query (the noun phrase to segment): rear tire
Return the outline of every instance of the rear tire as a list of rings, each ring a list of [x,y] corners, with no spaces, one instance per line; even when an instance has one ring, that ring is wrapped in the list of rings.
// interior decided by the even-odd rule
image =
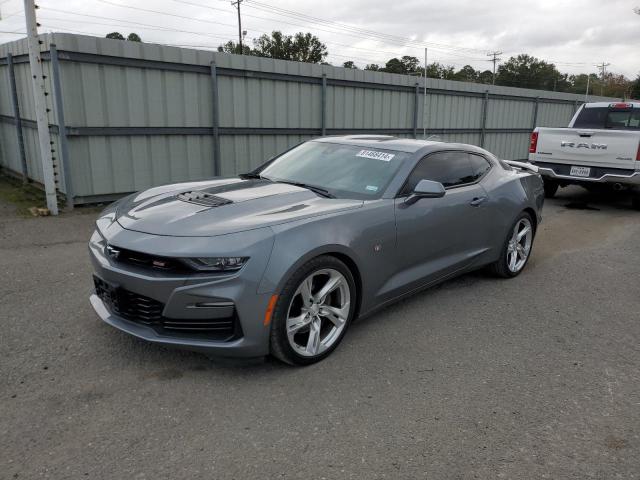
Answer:
[[[346,265],[335,257],[324,255],[311,260],[302,266],[288,279],[279,296],[273,313],[270,340],[270,351],[273,356],[286,363],[293,365],[308,365],[321,361],[333,352],[342,340],[353,318],[357,301],[357,292],[353,275]]]
[[[512,278],[520,274],[527,264],[530,257],[535,235],[535,225],[530,215],[526,212],[522,212],[513,223],[506,236],[502,249],[500,257],[497,261],[489,266],[490,271],[497,276],[504,278]]]
[[[632,208],[634,208],[636,210],[640,210],[640,192],[634,192],[632,195]]]
[[[553,180],[549,180],[545,179],[543,181],[544,185],[544,189],[545,197],[547,198],[551,198],[555,197],[556,194],[559,187],[559,183]]]

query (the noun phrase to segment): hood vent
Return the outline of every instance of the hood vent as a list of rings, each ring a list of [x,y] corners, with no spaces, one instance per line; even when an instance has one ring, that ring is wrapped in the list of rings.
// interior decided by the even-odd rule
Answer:
[[[224,198],[219,197],[203,191],[187,191],[189,192],[184,192],[177,195],[177,198],[182,201],[209,207],[216,207],[228,204],[233,203],[232,201]]]

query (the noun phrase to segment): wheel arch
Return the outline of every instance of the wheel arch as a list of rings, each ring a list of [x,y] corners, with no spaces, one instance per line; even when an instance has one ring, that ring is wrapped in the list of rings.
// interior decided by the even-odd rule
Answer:
[[[343,252],[328,252],[321,255],[328,256],[332,256],[343,262],[350,271],[354,279],[356,290],[356,306],[354,312],[354,319],[357,318],[361,308],[363,287],[362,284],[362,277],[357,264],[350,256]]]
[[[538,219],[536,211],[532,208],[531,207],[527,207],[522,211],[525,213],[529,214],[532,220],[533,225],[534,235],[537,231],[538,223]]]
[[[274,293],[281,292],[289,278],[300,268],[305,264],[314,259],[323,256],[331,256],[341,261],[349,270],[353,276],[356,289],[356,307],[354,319],[358,315],[362,303],[363,291],[363,280],[356,256],[353,251],[343,245],[335,244],[331,245],[325,245],[309,251],[294,262],[280,275],[277,282],[274,286]]]

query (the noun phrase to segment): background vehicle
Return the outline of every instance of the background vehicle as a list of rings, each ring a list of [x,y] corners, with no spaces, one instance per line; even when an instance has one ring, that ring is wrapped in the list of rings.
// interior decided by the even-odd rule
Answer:
[[[522,271],[529,257],[544,198],[542,180],[533,167],[513,168],[481,148],[469,145],[400,139],[386,136],[327,137],[303,143],[246,175],[154,188],[118,201],[102,214],[90,243],[96,290],[90,301],[102,320],[133,335],[152,341],[224,356],[262,356],[270,353],[291,364],[309,364],[323,359],[337,347],[353,318],[371,313],[393,301],[451,277],[487,265],[501,277],[514,277]]]
[[[617,190],[630,189],[634,191],[633,206],[640,209],[640,102],[612,103],[584,103],[576,113],[567,128],[553,128],[537,127],[531,135],[529,161],[539,167],[539,171],[545,181],[545,192],[548,197],[553,197],[559,186],[575,184],[590,188],[599,185],[607,185]]]

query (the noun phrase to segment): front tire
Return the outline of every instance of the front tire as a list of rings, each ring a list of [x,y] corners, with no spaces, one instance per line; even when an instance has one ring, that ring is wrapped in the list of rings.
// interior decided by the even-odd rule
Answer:
[[[505,240],[500,257],[495,263],[490,266],[490,270],[497,276],[505,278],[512,278],[520,274],[528,262],[533,244],[535,232],[533,220],[528,213],[522,212],[514,222]]]
[[[357,301],[357,293],[352,273],[344,263],[332,256],[322,256],[311,260],[298,269],[286,283],[278,299],[273,313],[270,340],[270,350],[272,355],[284,362],[294,365],[308,365],[321,361],[335,350],[343,338],[354,315]]]

